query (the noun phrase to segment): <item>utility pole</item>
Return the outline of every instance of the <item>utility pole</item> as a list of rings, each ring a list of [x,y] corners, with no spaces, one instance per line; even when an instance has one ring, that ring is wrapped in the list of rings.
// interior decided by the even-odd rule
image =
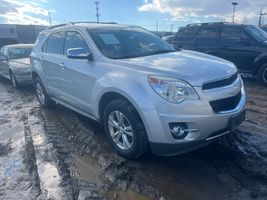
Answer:
[[[233,12],[232,21],[234,24],[235,20],[235,14],[236,6],[239,4],[236,2],[232,2],[233,8]]]
[[[52,25],[51,14],[50,10],[48,13],[49,17],[49,21],[51,27]]]
[[[262,26],[265,14],[266,16],[267,14],[267,13],[263,13],[263,11],[261,8],[259,20],[258,26],[260,26],[258,27]]]
[[[99,1],[95,1],[96,9],[96,10],[97,23],[99,23],[99,16],[100,18],[99,10],[99,6],[100,2]]]

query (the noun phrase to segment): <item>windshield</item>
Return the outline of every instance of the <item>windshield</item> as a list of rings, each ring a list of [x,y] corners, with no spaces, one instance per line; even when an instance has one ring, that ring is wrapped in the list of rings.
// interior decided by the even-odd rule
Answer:
[[[246,26],[246,30],[257,40],[261,42],[263,42],[267,41],[267,33],[260,28],[257,27],[252,25],[248,25],[250,26]]]
[[[143,29],[139,28],[117,28],[119,29],[113,28],[103,28],[99,29],[88,29],[88,32],[94,41],[99,50],[107,57],[113,59],[118,59],[140,57],[165,53],[173,52],[177,51],[173,47],[164,41],[153,34]]]
[[[29,57],[30,53],[31,53],[32,49],[31,47],[22,47],[18,48],[10,48],[9,51],[9,55],[10,59],[14,59],[25,58]]]

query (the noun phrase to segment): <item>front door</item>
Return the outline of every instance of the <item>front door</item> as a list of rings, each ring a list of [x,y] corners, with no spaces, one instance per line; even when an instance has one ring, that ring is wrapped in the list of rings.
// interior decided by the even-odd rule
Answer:
[[[251,67],[252,67],[257,56],[259,56],[261,52],[253,45],[254,43],[253,39],[252,39],[245,33],[241,27],[233,26],[225,26],[222,28],[221,35],[221,44],[223,47],[222,51],[220,53],[220,57],[221,57],[232,62],[236,65],[239,70],[244,72],[249,71]]]
[[[95,62],[87,59],[71,59],[67,57],[67,53],[68,49],[79,48],[83,48],[86,52],[90,52],[90,50],[87,42],[81,33],[76,31],[67,31],[64,44],[64,58],[62,64],[64,68],[61,75],[65,82],[61,82],[59,86],[61,90],[65,91],[66,98],[69,99],[69,103],[78,108],[88,113],[92,113],[91,95],[93,86],[94,86],[96,80],[93,73],[95,66]]]

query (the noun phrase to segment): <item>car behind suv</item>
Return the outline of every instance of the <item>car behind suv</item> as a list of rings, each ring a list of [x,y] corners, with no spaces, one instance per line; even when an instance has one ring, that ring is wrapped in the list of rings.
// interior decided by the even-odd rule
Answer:
[[[184,49],[193,50],[206,53],[223,58],[232,62],[236,65],[240,72],[249,73],[258,77],[258,78],[263,84],[267,85],[267,33],[261,29],[255,26],[251,25],[247,25],[227,23],[203,23],[201,24],[191,24],[184,27],[179,30],[178,31],[173,42],[172,42],[176,49],[182,48]]]
[[[242,80],[234,64],[216,57],[190,51],[177,51],[170,45],[145,29],[135,26],[118,25],[118,24],[71,23],[48,28],[39,35],[31,56],[33,82],[35,86],[38,101],[44,107],[50,107],[54,101],[97,121],[103,124],[108,138],[117,153],[124,157],[132,159],[139,157],[150,149],[156,154],[163,155],[174,155],[198,148],[228,133],[244,120],[245,93]]]

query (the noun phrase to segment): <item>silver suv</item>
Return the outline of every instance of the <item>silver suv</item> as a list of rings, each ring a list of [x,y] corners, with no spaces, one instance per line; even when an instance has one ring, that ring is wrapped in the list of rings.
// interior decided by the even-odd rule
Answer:
[[[234,64],[219,58],[196,52],[183,50],[177,51],[170,45],[156,36],[144,29],[136,26],[119,25],[114,23],[71,23],[51,27],[40,33],[35,46],[31,55],[32,75],[39,103],[44,107],[50,107],[55,101],[81,114],[98,121],[103,124],[107,137],[117,153],[126,158],[134,159],[142,155],[150,149],[154,153],[160,155],[174,155],[187,152],[207,144],[228,133],[243,122],[245,115],[244,109],[245,101],[245,93],[242,80]]]

